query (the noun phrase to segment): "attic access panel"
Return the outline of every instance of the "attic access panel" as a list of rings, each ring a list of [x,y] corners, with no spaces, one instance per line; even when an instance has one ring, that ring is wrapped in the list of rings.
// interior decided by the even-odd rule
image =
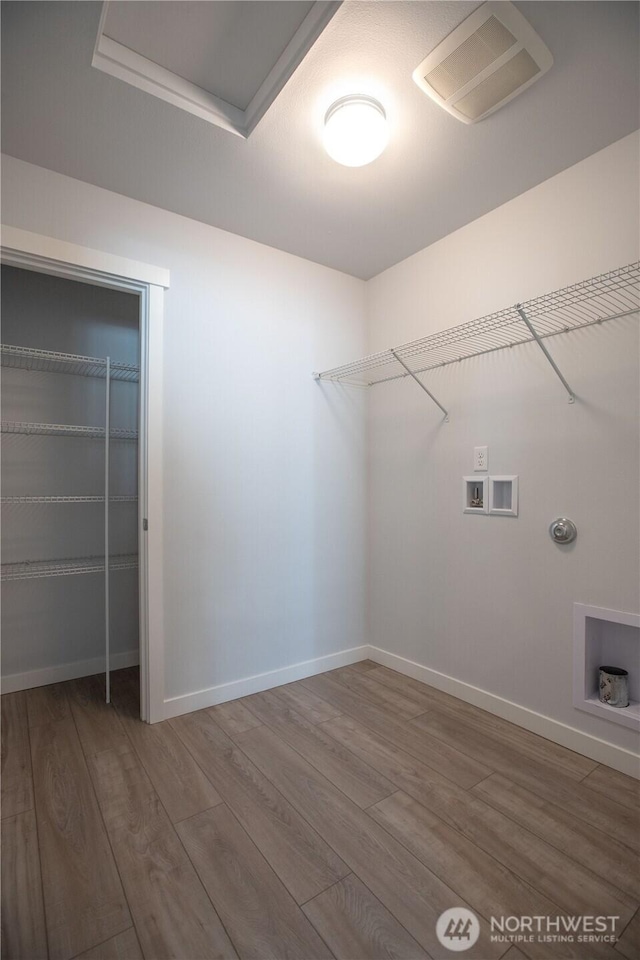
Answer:
[[[92,62],[92,66],[228,131],[246,138],[264,115],[340,6],[340,2],[280,0],[210,2],[129,0],[125,2],[104,3]]]

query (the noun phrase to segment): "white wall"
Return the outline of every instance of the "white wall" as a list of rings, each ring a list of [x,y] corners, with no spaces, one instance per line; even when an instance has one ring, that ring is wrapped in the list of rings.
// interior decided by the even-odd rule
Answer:
[[[370,389],[370,518],[369,637],[372,644],[478,687],[628,749],[638,749],[635,733],[572,708],[572,605],[575,601],[634,612],[639,609],[638,328],[635,316],[555,338],[547,344],[579,398],[573,406],[535,345],[526,345],[428,373],[424,380],[450,412],[449,424],[413,382],[406,380]],[[635,134],[607,148],[376,277],[368,283],[369,351],[376,351],[473,318],[639,259],[638,138]],[[488,443],[490,472],[520,475],[520,514],[517,519],[462,515],[461,477],[472,472],[473,446]],[[580,533],[574,546],[560,550],[547,535],[548,522],[563,514],[574,519]]]
[[[633,611],[638,609],[638,334],[633,320],[621,320],[552,340],[550,347],[580,398],[572,407],[534,344],[429,373],[428,382],[452,413],[448,425],[413,382],[403,381],[366,391],[313,382],[310,373],[589,277],[638,258],[638,136],[613,145],[364,284],[360,281],[215,229],[5,157],[3,220],[12,225],[170,268],[171,286],[166,298],[165,369],[166,696],[175,697],[369,642],[628,749],[636,748],[633,733],[571,707],[572,603],[577,601]],[[471,470],[472,447],[488,443],[491,471],[520,475],[520,515],[516,520],[462,515],[460,478]],[[562,513],[574,517],[580,534],[574,547],[560,551],[547,537],[548,522]],[[365,508],[371,511],[367,546]]]
[[[364,282],[216,229],[5,156],[3,160],[3,223],[170,269],[172,285],[165,298],[164,440],[166,697],[171,698],[360,645],[364,642],[365,574],[365,397],[326,395],[312,378],[312,371],[363,353],[365,348]]]

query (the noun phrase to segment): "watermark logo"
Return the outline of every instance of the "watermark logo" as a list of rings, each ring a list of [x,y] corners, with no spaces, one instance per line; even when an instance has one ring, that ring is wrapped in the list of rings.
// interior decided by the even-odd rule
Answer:
[[[506,916],[490,918],[490,938],[492,942],[517,944],[522,943],[616,943],[616,925],[620,917],[611,915],[557,915],[553,916],[533,915],[531,916]]]
[[[507,944],[615,944],[617,940],[617,924],[621,917],[612,915],[528,915],[489,917],[490,928],[489,938],[492,943]],[[461,952],[470,949],[478,940],[480,933],[480,921],[472,911],[462,907],[454,907],[447,910],[441,914],[436,923],[436,932],[439,942],[451,952]]]
[[[460,952],[470,949],[478,939],[480,931],[480,925],[477,916],[467,908],[457,907],[448,909],[440,915],[436,925],[436,933],[440,943],[450,951]]]

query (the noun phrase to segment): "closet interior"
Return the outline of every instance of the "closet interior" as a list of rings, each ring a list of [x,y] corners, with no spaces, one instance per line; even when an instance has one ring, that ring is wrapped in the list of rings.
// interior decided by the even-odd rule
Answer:
[[[2,266],[3,314],[2,348],[2,506],[3,534],[2,577],[4,583],[2,613],[3,673],[14,676],[14,689],[22,689],[105,672],[105,698],[109,701],[109,671],[138,663],[138,499],[139,303],[136,295],[19,268]]]

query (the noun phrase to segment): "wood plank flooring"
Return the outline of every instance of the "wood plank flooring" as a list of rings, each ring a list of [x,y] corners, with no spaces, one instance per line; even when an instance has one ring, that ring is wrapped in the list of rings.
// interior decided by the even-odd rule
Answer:
[[[37,958],[39,960],[48,957],[37,833],[34,810],[30,810],[15,816],[2,819],[2,956]]]
[[[436,919],[447,908],[466,905],[480,919],[480,939],[460,956],[480,960],[633,960],[640,955],[640,789],[637,781],[369,660],[150,727],[137,719],[137,670],[114,673],[111,705],[104,704],[101,679],[90,678],[2,696],[2,960],[439,960],[453,956],[436,938]],[[490,916],[577,916],[583,914],[616,916],[617,942],[496,942],[490,936]]]
[[[6,695],[1,697],[2,741],[1,781],[1,805],[3,817],[12,816],[33,808],[33,790],[27,719],[26,696],[23,691]]]
[[[55,960],[71,957],[131,927],[131,918],[74,723],[71,719],[37,725],[30,731],[39,844],[50,957]]]

